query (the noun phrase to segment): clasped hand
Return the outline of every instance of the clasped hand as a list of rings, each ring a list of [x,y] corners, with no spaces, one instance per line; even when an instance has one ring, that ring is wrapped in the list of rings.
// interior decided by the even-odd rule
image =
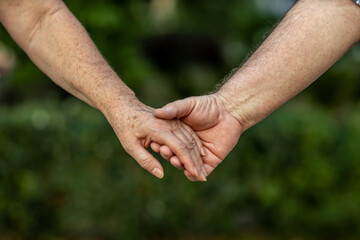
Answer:
[[[163,178],[163,169],[161,165],[146,149],[150,146],[153,151],[160,153],[163,158],[167,160],[178,169],[183,170],[187,178],[192,181],[206,181],[206,177],[222,162],[235,146],[243,130],[241,122],[232,115],[226,107],[226,100],[219,95],[214,94],[198,97],[191,97],[183,100],[179,100],[169,104],[160,109],[155,110],[143,104],[135,98],[131,99],[128,107],[121,106],[117,107],[113,107],[110,114],[105,114],[113,128],[125,150],[145,169],[154,175],[159,178]]]

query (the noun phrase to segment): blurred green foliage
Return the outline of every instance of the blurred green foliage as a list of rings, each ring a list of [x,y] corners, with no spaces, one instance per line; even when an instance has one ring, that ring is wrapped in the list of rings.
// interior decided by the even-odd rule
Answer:
[[[292,102],[269,118],[243,135],[238,146],[212,175],[206,184],[188,182],[181,173],[163,161],[166,175],[163,180],[157,180],[138,166],[136,162],[123,151],[105,118],[96,111],[74,99],[63,101],[49,99],[45,102],[33,101],[13,108],[1,107],[0,116],[8,116],[0,120],[0,154],[2,158],[0,162],[0,222],[2,239],[54,239],[58,236],[68,239],[175,239],[189,238],[200,239],[219,237],[223,239],[296,239],[346,239],[359,236],[360,222],[359,206],[360,200],[360,187],[358,183],[360,175],[360,150],[357,145],[360,140],[360,106],[351,108],[339,120],[334,114],[305,102]]]
[[[0,239],[207,239],[358,239],[360,235],[360,193],[358,183],[360,175],[360,101],[360,87],[359,74],[360,48],[357,44],[349,53],[317,82],[294,100],[242,136],[238,145],[224,162],[210,177],[206,184],[188,182],[182,174],[163,161],[166,177],[161,181],[142,170],[125,152],[101,113],[81,103],[56,86],[36,68],[2,28],[0,39],[8,49],[16,52],[17,66],[1,78],[0,89]],[[239,66],[264,38],[284,13],[284,6],[290,6],[294,1],[286,0],[270,1],[250,0],[206,1],[116,0],[64,1],[87,29],[104,56],[142,101],[152,106],[161,106],[172,100],[211,91],[232,68]]]

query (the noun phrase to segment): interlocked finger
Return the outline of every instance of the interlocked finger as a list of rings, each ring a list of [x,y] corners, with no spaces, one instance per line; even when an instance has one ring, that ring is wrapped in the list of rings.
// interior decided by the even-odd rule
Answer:
[[[196,176],[200,176],[200,172],[198,171],[193,158],[191,155],[191,151],[188,149],[186,144],[184,141],[186,140],[183,136],[181,140],[180,138],[176,136],[174,132],[166,131],[163,131],[159,132],[153,132],[152,135],[152,140],[162,145],[164,145],[168,146],[173,153],[176,154],[181,161],[184,165],[187,170],[193,175]]]
[[[155,142],[152,142],[150,145],[151,149],[155,152],[160,154],[164,159],[169,161],[174,167],[182,171],[186,169],[185,168],[184,166],[177,157],[173,155],[172,151],[165,145],[161,145]]]
[[[159,153],[160,151],[160,149],[161,145],[155,142],[151,142],[150,146],[151,148],[154,152]]]
[[[203,174],[202,167],[202,160],[200,154],[200,153],[194,139],[191,135],[186,129],[182,127],[179,127],[173,130],[173,131],[175,135],[185,143],[187,144],[187,148],[190,152],[191,157],[194,161],[196,168],[198,172],[198,178],[196,179],[206,181],[206,175]]]
[[[205,152],[204,148],[200,139],[192,129],[188,126],[184,124],[182,124],[182,128],[180,128],[180,129],[184,135],[188,138],[188,142],[191,142],[193,149],[194,158],[195,158],[197,162],[197,167],[198,165],[201,169],[201,175],[203,179],[202,180],[206,181],[207,173],[206,169],[204,168],[203,161],[201,155],[205,155],[205,153],[203,154],[201,154],[200,150],[201,148],[203,152]],[[192,145],[196,144],[195,145],[195,146]]]
[[[206,154],[205,147],[203,145],[201,140],[195,132],[191,127],[185,124],[183,124],[183,126],[186,130],[191,136],[195,141],[196,144],[200,152],[201,156],[205,156]]]
[[[185,170],[185,167],[184,166],[177,157],[177,155],[176,157],[175,155],[170,158],[170,163],[175,167],[180,170]]]

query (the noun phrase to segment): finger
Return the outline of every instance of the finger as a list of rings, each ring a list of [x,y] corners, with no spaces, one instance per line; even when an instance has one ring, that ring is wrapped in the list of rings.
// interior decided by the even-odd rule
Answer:
[[[214,170],[216,168],[210,165],[205,163],[204,165],[205,173],[206,171],[206,176],[210,176],[208,175],[211,174]]]
[[[200,173],[201,178],[198,180],[206,181],[206,175],[204,174],[203,167],[203,161],[200,154],[196,141],[193,137],[183,126],[185,124],[178,123],[181,124],[180,127],[173,131],[176,135],[176,132],[181,132],[181,135],[177,136],[188,144],[190,144],[188,148],[191,149],[191,153],[192,159],[194,159],[197,169]],[[183,139],[184,137],[185,139],[185,140]]]
[[[148,171],[155,176],[161,179],[164,175],[163,169],[161,165],[158,160],[157,160],[142,146],[139,144],[128,150],[128,152],[140,165],[142,167]]]
[[[192,139],[189,141],[194,141],[196,145],[196,149],[195,147],[196,153],[196,158],[200,167],[202,168],[202,172],[204,172],[203,164],[203,160],[201,157],[202,156],[206,156],[206,152],[201,140],[200,139],[197,135],[192,128],[185,124],[182,124],[183,130],[189,139]],[[201,156],[198,153],[200,151]],[[205,178],[206,180],[206,176],[205,174]]]
[[[187,147],[190,152],[191,159],[193,160],[196,168],[197,173],[199,173],[198,177],[198,180],[206,181],[206,177],[202,172],[202,160],[199,152],[196,145],[195,141],[191,136],[185,129],[180,126],[173,130],[173,131],[176,136],[182,141],[187,144]]]
[[[185,170],[185,167],[184,166],[176,156],[172,156],[170,159],[170,163],[175,167],[180,170]]]
[[[163,158],[169,161],[175,167],[180,170],[184,170],[185,169],[183,165],[177,157],[173,155],[172,151],[165,145],[162,146],[154,142],[152,142],[151,145],[151,147],[154,152],[158,152]]]
[[[189,173],[186,169],[184,172],[185,175],[189,180],[194,182],[198,180],[197,179],[193,177],[190,173],[190,171]]]
[[[195,106],[195,101],[193,101],[193,98],[185,98],[187,99],[180,100],[170,103],[163,107],[154,111],[156,117],[170,120],[172,119],[185,117],[190,114],[193,109]]]
[[[184,166],[176,155],[173,155],[172,150],[171,152],[170,148],[165,145],[161,146],[160,145],[156,143],[154,143],[158,146],[160,146],[160,147],[159,151],[162,156],[171,153],[172,155],[169,160],[171,164],[175,167],[180,170],[185,170],[185,168]],[[214,167],[206,163],[204,163],[202,169],[204,174],[208,177],[210,173],[214,170]],[[192,179],[197,179],[194,177],[188,172],[188,174],[192,176]],[[161,154],[162,152],[164,153],[162,154]]]
[[[183,126],[189,133],[195,141],[198,148],[200,150],[201,156],[206,156],[206,150],[202,143],[201,139],[198,136],[193,129],[189,126],[185,124],[183,124]]]
[[[169,160],[171,160],[169,159],[173,156],[173,152],[165,145],[161,146],[159,150],[160,150],[160,154],[164,159]]]
[[[161,145],[155,142],[152,142],[150,145],[151,148],[154,152],[159,153],[160,151],[160,149]]]
[[[198,172],[194,162],[191,156],[190,150],[188,148],[187,144],[182,141],[176,136],[173,133],[169,132],[165,132],[161,131],[163,132],[155,132],[152,134],[153,140],[154,141],[158,143],[163,145],[167,145],[175,155],[177,155],[188,171],[195,176],[199,176],[200,172]]]
[[[163,158],[170,161],[171,164],[175,167],[180,170],[184,170],[185,169],[184,166],[177,157],[173,155],[172,151],[166,145],[162,145],[160,149],[160,153]]]

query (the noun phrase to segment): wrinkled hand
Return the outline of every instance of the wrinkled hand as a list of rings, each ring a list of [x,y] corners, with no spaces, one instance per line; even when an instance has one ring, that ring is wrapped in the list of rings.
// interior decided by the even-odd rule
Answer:
[[[178,161],[185,166],[192,178],[201,181],[206,181],[206,177],[203,169],[203,165],[200,152],[204,152],[204,148],[196,134],[187,126],[179,120],[164,120],[156,118],[153,113],[153,109],[143,104],[135,98],[131,98],[125,105],[123,101],[121,106],[117,105],[110,108],[105,115],[112,126],[126,152],[130,154],[142,167],[154,175],[159,178],[163,178],[163,169],[161,165],[146,149],[152,141],[162,145],[166,145],[178,157]]]
[[[207,176],[209,174],[220,164],[236,145],[243,130],[242,126],[239,121],[226,110],[225,105],[225,100],[218,95],[213,94],[199,97],[191,97],[183,100],[179,100],[169,104],[160,109],[155,109],[155,116],[162,119],[180,119],[194,130],[196,134],[197,134],[206,150],[206,155],[202,157]],[[186,170],[189,168],[183,166],[176,153],[171,151],[167,145],[162,145],[155,142],[151,144],[151,148],[156,152],[160,152],[163,157],[168,160],[176,167],[180,169],[185,169],[185,174],[192,182],[197,180]]]

